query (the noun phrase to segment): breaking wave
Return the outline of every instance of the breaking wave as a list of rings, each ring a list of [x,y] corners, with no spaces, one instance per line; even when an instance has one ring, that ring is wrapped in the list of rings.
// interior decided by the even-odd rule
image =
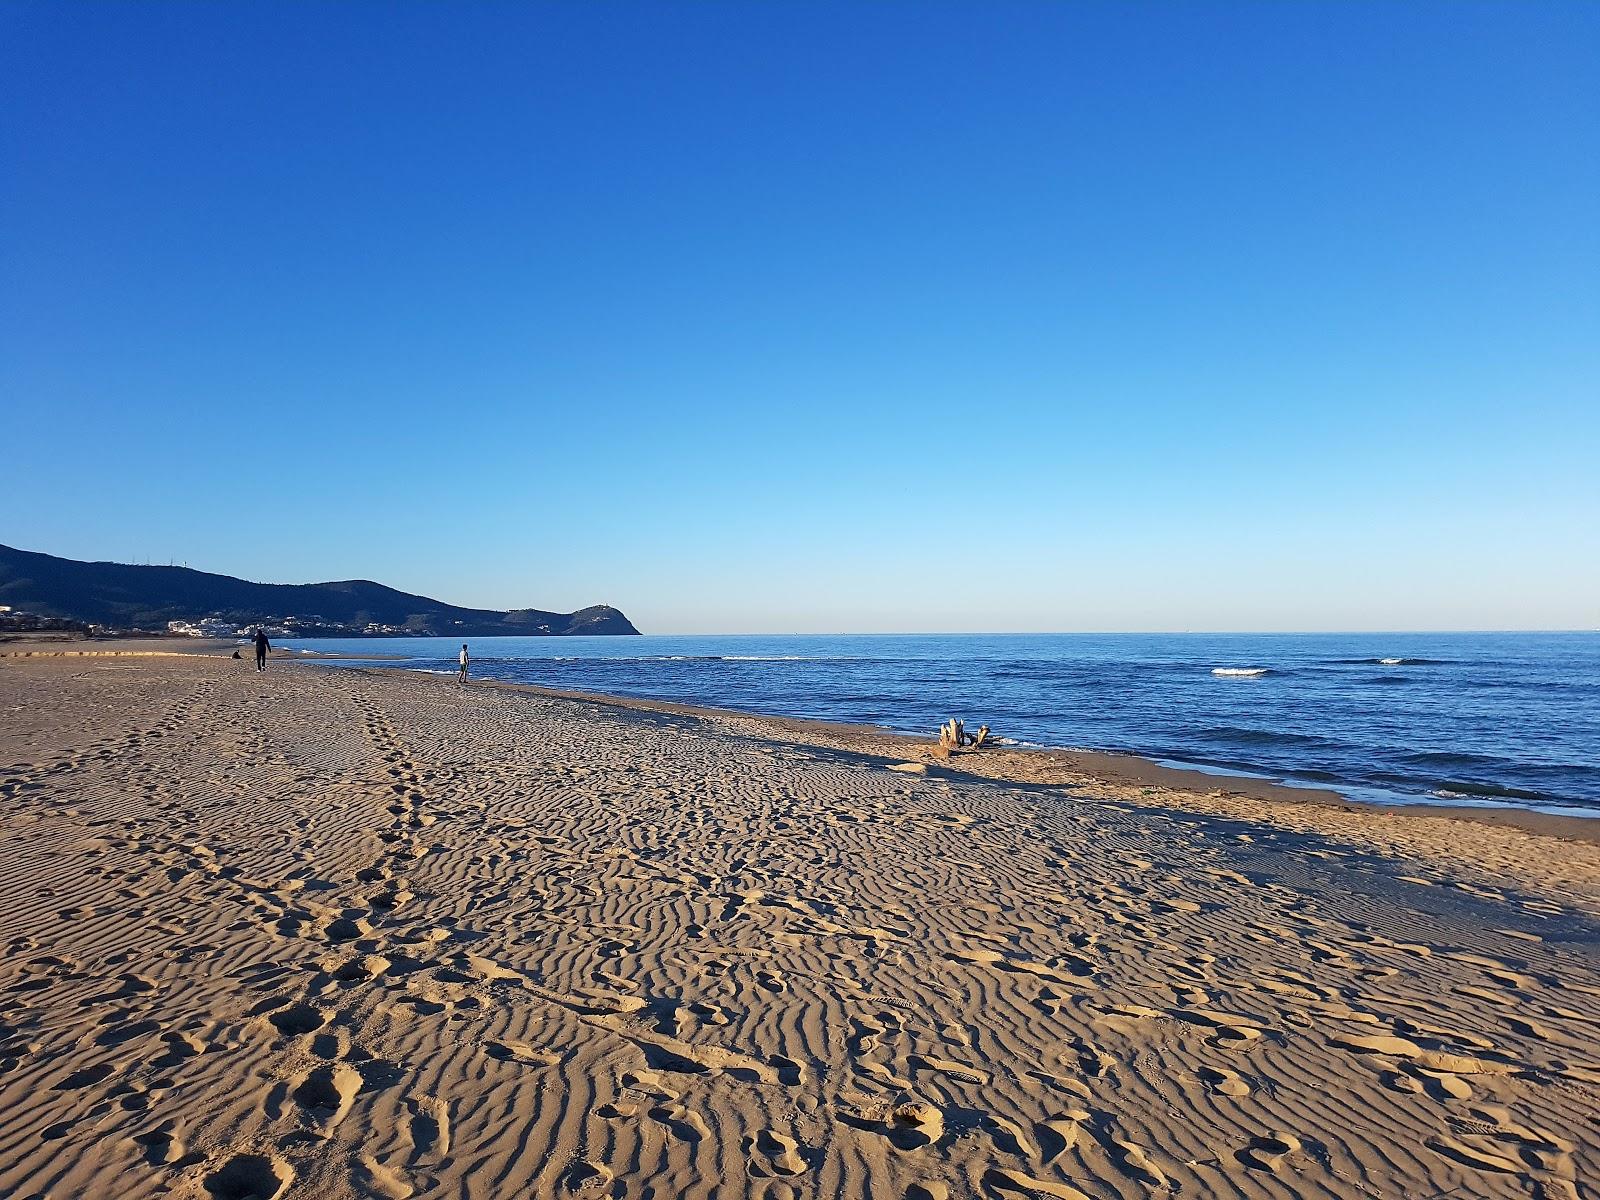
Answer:
[[[1372,657],[1368,658],[1347,658],[1324,660],[1335,665],[1371,665],[1394,666],[1418,666],[1449,665],[1457,660],[1404,657]]]

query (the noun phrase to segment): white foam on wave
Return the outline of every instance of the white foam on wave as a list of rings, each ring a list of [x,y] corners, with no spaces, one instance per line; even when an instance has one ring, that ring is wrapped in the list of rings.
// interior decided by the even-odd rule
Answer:
[[[719,662],[730,661],[753,662],[828,661],[826,659],[799,655],[661,655],[648,656],[638,659],[621,659],[612,661],[674,661]]]
[[[1401,665],[1405,660],[1401,658],[1391,657],[1389,658],[1382,658],[1377,661],[1382,665]]]
[[[1270,673],[1268,668],[1220,668],[1213,668],[1211,672],[1214,676],[1229,677],[1255,677]]]

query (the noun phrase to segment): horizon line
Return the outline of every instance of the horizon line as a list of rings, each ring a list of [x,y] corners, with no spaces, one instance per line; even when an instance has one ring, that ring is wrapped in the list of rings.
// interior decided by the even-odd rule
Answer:
[[[478,635],[478,640],[490,638],[544,636],[613,638],[621,636],[670,637],[919,637],[993,636],[998,637],[1087,636],[1383,636],[1524,634],[1543,635],[1598,634],[1600,627],[1569,628],[1351,629],[1250,630],[1246,629],[1173,630],[1169,629],[1133,630],[1042,630],[1020,631],[987,630],[811,631],[771,631],[657,632],[630,635],[596,634],[544,635],[506,634]],[[393,635],[399,640],[415,635]],[[452,637],[458,635],[423,635]]]

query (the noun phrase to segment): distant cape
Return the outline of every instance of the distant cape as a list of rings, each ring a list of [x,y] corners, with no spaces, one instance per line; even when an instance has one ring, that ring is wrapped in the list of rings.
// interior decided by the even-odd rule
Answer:
[[[0,545],[0,604],[13,610],[117,629],[165,631],[173,622],[216,629],[262,625],[304,636],[455,636],[636,635],[638,631],[621,611],[604,604],[565,614],[529,608],[500,611],[459,607],[364,580],[303,584],[263,584],[182,567],[77,561]]]

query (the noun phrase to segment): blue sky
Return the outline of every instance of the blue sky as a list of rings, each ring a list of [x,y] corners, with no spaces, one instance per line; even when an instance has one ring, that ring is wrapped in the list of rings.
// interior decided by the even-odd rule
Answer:
[[[5,5],[0,15],[0,400],[6,444],[1,542],[75,557],[174,562],[275,582],[366,577],[462,604],[562,608],[610,601],[650,632],[746,631],[1531,628],[1600,626],[1600,4],[1277,4]]]

